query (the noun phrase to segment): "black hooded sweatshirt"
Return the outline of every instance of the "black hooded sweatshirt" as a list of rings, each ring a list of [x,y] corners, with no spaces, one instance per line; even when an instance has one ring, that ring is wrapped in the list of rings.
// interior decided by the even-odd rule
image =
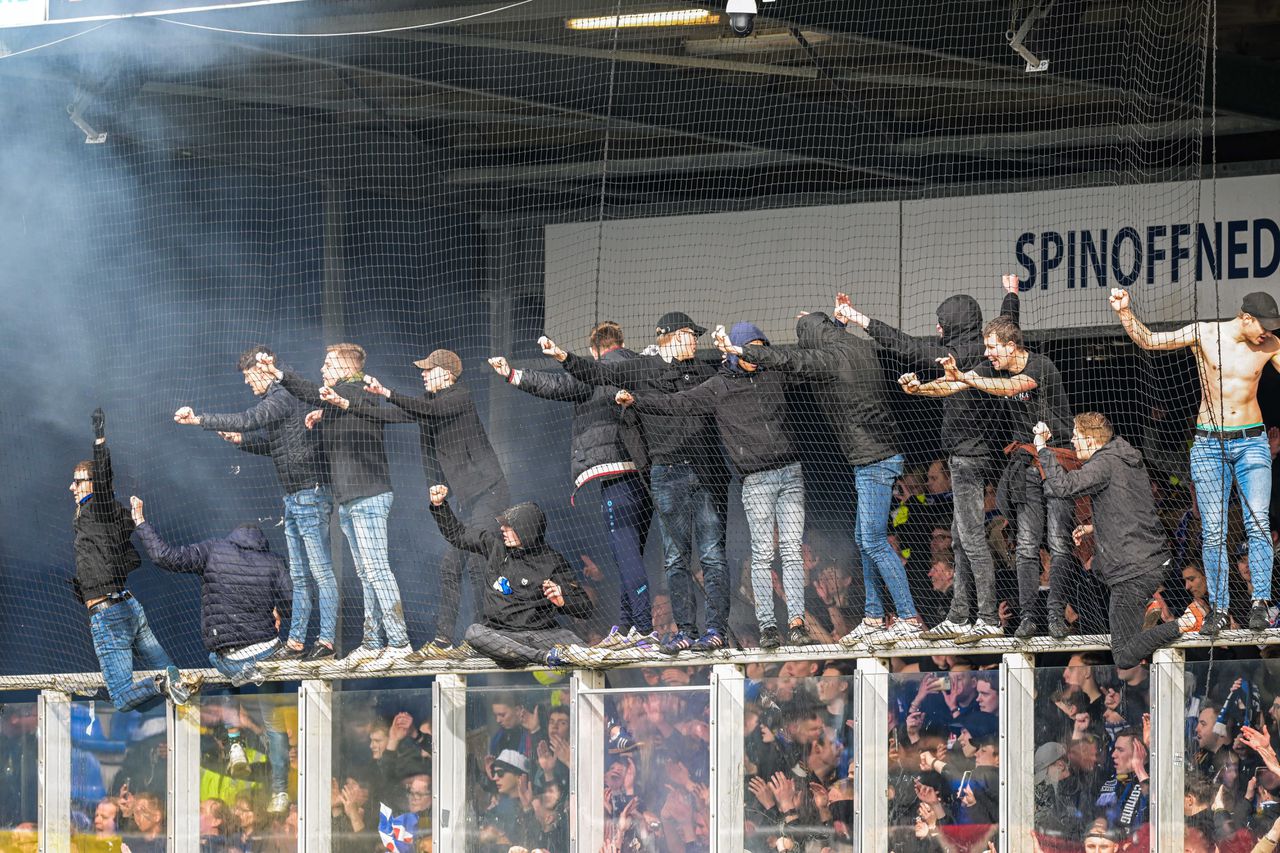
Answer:
[[[519,504],[507,510],[500,520],[515,531],[522,544],[516,548],[506,546],[501,535],[482,528],[465,526],[456,517],[447,503],[429,507],[442,535],[455,548],[479,554],[487,559],[483,625],[496,630],[517,631],[547,630],[559,627],[556,617],[559,612],[578,618],[588,618],[592,611],[592,604],[563,557],[545,542],[546,519],[541,509],[533,502]],[[565,604],[562,608],[555,607],[543,594],[542,585],[549,578],[561,588]]]
[[[871,343],[848,335],[823,312],[814,312],[799,318],[796,328],[798,345],[794,347],[768,347],[749,345],[743,348],[743,359],[760,367],[792,372],[811,382],[816,400],[836,435],[846,460],[856,466],[871,464],[896,455],[897,428],[883,395],[883,372]]]
[[[949,297],[937,307],[938,323],[943,331],[940,341],[912,337],[878,320],[871,320],[867,331],[878,344],[906,359],[910,369],[919,374],[922,383],[938,378],[943,374],[935,360],[950,354],[954,356],[957,366],[962,372],[973,369],[985,362],[981,307],[973,297],[962,294]],[[992,452],[984,434],[983,392],[970,389],[946,397],[943,402],[942,444],[952,455],[965,457],[986,456]],[[1017,322],[1019,315],[1019,298],[1017,294],[1006,294],[1001,305],[1001,314]]]
[[[1159,570],[1170,557],[1165,536],[1152,499],[1149,477],[1140,452],[1123,438],[1116,436],[1099,449],[1076,471],[1066,471],[1048,448],[1039,451],[1038,455],[1051,489],[1059,496],[1067,498],[1092,497],[1096,571],[1109,587]]]

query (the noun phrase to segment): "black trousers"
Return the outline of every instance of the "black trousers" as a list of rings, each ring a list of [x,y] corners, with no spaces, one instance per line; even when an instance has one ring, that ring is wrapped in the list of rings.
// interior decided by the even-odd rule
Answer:
[[[1146,606],[1165,573],[1168,564],[1150,568],[1144,575],[1111,586],[1109,620],[1114,664],[1120,668],[1130,668],[1138,665],[1153,654],[1155,650],[1166,646],[1179,637],[1180,629],[1176,622],[1167,622],[1146,631],[1141,630]]]
[[[524,665],[544,663],[547,652],[556,644],[582,644],[583,640],[570,630],[561,628],[541,630],[500,630],[476,623],[466,629],[465,640],[479,653],[494,660],[500,664]]]

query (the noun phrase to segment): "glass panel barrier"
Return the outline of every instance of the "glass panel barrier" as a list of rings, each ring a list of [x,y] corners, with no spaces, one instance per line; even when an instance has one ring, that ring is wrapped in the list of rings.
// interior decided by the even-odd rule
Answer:
[[[467,681],[467,733],[466,850],[481,853],[522,847],[529,850],[541,848],[557,853],[570,849],[568,816],[570,749],[570,703],[567,679],[555,686],[525,686],[532,676],[512,675],[513,686],[496,686],[500,676],[491,677],[488,686],[476,686],[477,678]],[[537,673],[542,678],[557,678],[550,674]]]
[[[779,664],[750,664],[745,667],[744,754],[744,841],[750,850],[778,850],[784,838],[804,849],[811,843],[837,851],[852,849],[854,820],[854,668],[851,661],[824,662],[794,660]]]
[[[609,692],[604,701],[604,790],[602,819],[606,843],[621,849],[646,849],[703,851],[709,849],[710,775],[708,668],[669,666],[609,672],[605,678]]]
[[[89,850],[118,850],[123,841],[134,850],[162,851],[166,849],[168,743],[165,706],[157,703],[143,711],[118,712],[109,701],[77,700],[70,704],[71,747],[71,832],[78,848]]]
[[[380,827],[398,842],[400,850],[430,850],[432,831],[432,692],[429,678],[377,690],[346,690],[333,694],[332,766],[334,799],[331,835],[333,853],[368,853],[386,849],[380,841]]]
[[[1185,830],[1187,850],[1238,849],[1248,850],[1269,830],[1280,832],[1280,764],[1276,760],[1277,735],[1280,731],[1280,659],[1224,659],[1220,650],[1213,660],[1187,661],[1185,675],[1186,698],[1185,735]]]
[[[922,666],[935,671],[921,672],[922,662],[896,658],[889,679],[888,708],[889,801],[888,813],[890,849],[942,846],[960,853],[985,850],[998,836],[1000,743],[999,736],[999,682],[998,659],[926,658]],[[990,669],[975,669],[979,662]]]
[[[287,851],[297,850],[297,766],[298,718],[296,684],[269,682],[258,688],[209,687],[199,698],[201,732],[200,743],[199,799],[201,848],[210,850]]]
[[[1117,671],[1102,653],[1087,652],[1070,655],[1065,666],[1036,668],[1034,780],[1035,784],[1034,832],[1042,849],[1079,849],[1088,833],[1107,839],[1123,849],[1148,850],[1150,806],[1148,781],[1150,764],[1143,720],[1150,713],[1149,674],[1145,667]]]
[[[19,853],[34,853],[38,844],[38,760],[38,709],[36,700],[0,703],[0,851]]]

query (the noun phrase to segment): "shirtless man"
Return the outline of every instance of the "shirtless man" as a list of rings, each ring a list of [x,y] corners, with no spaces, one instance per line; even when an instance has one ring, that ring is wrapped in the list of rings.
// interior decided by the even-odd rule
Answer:
[[[1171,332],[1153,332],[1134,315],[1127,290],[1113,288],[1109,299],[1130,338],[1141,348],[1154,351],[1193,347],[1203,393],[1189,462],[1202,521],[1204,558],[1211,610],[1202,632],[1212,636],[1227,626],[1229,568],[1225,542],[1226,517],[1233,477],[1244,509],[1253,600],[1248,625],[1253,631],[1267,628],[1274,549],[1268,531],[1272,460],[1257,394],[1260,375],[1268,361],[1280,371],[1280,341],[1271,333],[1280,328],[1280,308],[1273,297],[1260,291],[1246,295],[1236,318],[1219,322],[1195,322]]]

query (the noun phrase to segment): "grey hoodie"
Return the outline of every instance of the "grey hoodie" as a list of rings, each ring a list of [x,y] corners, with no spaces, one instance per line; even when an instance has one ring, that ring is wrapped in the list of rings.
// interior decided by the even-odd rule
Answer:
[[[1063,498],[1092,497],[1095,553],[1094,570],[1109,587],[1159,570],[1170,557],[1164,532],[1154,506],[1149,478],[1140,452],[1123,438],[1115,435],[1076,471],[1065,471],[1048,448],[1039,451],[1038,455],[1052,493]]]

